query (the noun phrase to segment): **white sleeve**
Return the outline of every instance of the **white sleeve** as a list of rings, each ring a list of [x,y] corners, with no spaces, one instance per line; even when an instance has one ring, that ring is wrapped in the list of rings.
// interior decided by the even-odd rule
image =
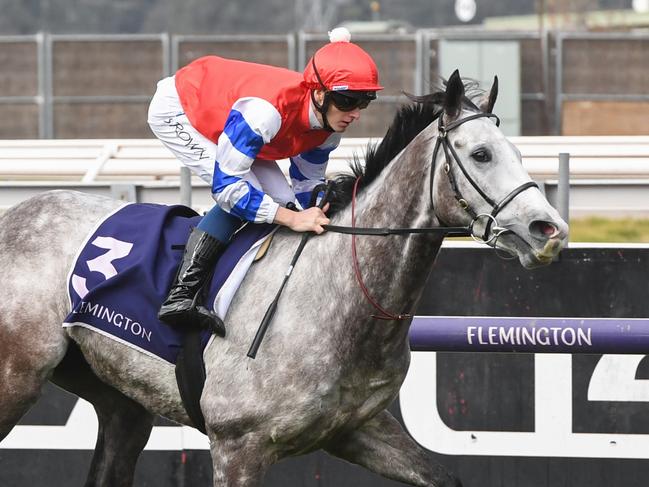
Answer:
[[[315,148],[290,158],[290,162],[289,173],[296,197],[302,207],[306,209],[310,200],[312,191],[317,185],[325,180],[325,175],[330,153],[339,145],[341,138],[341,134],[337,133],[332,133],[322,144]]]
[[[236,101],[231,110],[222,133],[218,139],[212,190],[214,199],[222,209],[243,219],[257,223],[265,222],[272,223],[279,205],[263,192],[241,178],[247,174],[262,146],[272,140],[281,128],[281,117],[276,108],[266,100],[254,97],[246,97]]]

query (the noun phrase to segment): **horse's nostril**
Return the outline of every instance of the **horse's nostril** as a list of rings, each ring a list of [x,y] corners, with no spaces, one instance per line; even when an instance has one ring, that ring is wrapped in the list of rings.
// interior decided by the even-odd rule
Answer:
[[[535,221],[530,224],[530,233],[549,239],[554,237],[558,235],[559,231],[557,227],[553,224],[549,222],[538,220],[540,221]]]

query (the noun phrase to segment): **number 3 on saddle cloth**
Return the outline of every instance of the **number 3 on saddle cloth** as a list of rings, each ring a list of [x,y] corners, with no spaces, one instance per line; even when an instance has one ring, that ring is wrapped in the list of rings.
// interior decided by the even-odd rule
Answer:
[[[180,262],[191,228],[197,225],[201,217],[188,207],[150,204],[126,204],[100,222],[90,234],[80,249],[68,277],[68,289],[71,311],[63,323],[64,327],[80,326],[91,329],[142,352],[174,364],[183,343],[183,332],[158,321],[157,313],[170,288]],[[247,225],[237,233],[218,262],[210,285],[203,303],[223,318],[232,299],[259,249],[277,226],[264,224]],[[203,347],[210,337],[207,331],[203,335]]]

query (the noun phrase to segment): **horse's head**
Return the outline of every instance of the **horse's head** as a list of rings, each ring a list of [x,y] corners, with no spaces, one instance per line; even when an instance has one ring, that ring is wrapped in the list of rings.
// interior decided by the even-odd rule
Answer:
[[[434,210],[438,219],[448,225],[473,224],[474,234],[493,246],[518,257],[522,265],[528,268],[549,264],[567,242],[568,226],[548,202],[522,166],[520,152],[503,134],[497,125],[498,118],[491,113],[497,96],[497,77],[489,93],[475,104],[466,98],[464,84],[456,70],[448,80],[443,105],[443,112],[437,121],[438,133],[432,192]]]

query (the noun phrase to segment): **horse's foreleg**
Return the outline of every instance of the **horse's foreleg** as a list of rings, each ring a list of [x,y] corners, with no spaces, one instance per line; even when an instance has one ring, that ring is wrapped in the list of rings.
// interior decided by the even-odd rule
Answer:
[[[7,326],[2,320],[3,309],[0,305],[0,375],[0,442],[6,437],[20,419],[38,399],[42,393],[42,389],[53,369],[61,359],[65,351],[65,341],[52,334],[46,339],[35,339],[36,334],[29,331],[29,324],[21,324],[27,331],[21,333],[14,330],[21,330],[20,325],[16,325],[13,331],[7,331]]]
[[[210,433],[211,453],[213,464],[213,473],[214,487],[252,487],[261,485],[263,478],[270,463],[268,454],[261,446],[256,436],[250,434],[246,434],[238,438],[218,438]]]
[[[132,487],[137,460],[148,440],[153,424],[153,416],[140,405],[121,395],[121,398],[114,397],[103,402],[94,404],[99,420],[99,427],[97,441],[90,469],[85,487]]]
[[[350,462],[360,465],[385,477],[412,485],[424,487],[461,487],[461,482],[442,466],[432,459],[430,454],[411,439],[392,415],[387,411],[383,411],[358,429],[336,438],[333,443],[327,446],[325,450],[334,455]]]
[[[40,397],[42,386],[46,382],[46,378],[30,373],[22,373],[21,371],[8,367],[4,370],[0,370],[0,442],[8,435],[19,420],[38,399]]]
[[[147,442],[153,425],[153,416],[140,405],[105,383],[94,374],[74,343],[64,359],[55,371],[51,381],[92,403],[98,416],[99,425],[97,441],[85,487],[132,487],[136,464],[140,454]]]

